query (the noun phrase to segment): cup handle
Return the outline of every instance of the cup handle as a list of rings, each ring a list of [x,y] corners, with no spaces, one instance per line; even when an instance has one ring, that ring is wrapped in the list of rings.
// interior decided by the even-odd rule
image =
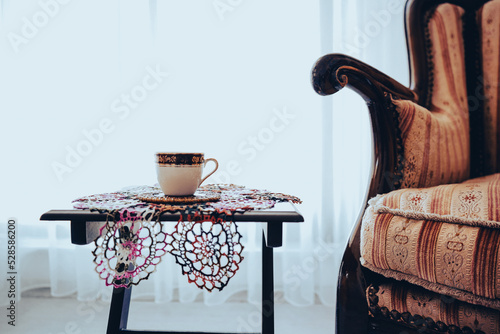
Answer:
[[[217,160],[213,158],[208,158],[210,159],[206,159],[204,163],[204,168],[208,162],[211,161],[215,163],[215,169],[205,176],[201,181],[199,185],[200,187],[202,183],[218,169],[219,165]]]

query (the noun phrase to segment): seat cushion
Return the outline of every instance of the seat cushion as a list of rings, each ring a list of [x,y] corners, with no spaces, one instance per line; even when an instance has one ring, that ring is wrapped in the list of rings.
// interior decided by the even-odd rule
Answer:
[[[500,311],[459,301],[453,298],[443,296],[410,284],[388,280],[381,284],[368,287],[367,292],[367,300],[371,316],[377,318],[397,322],[421,330],[425,328],[444,333],[484,333],[492,334],[500,333]]]
[[[361,244],[361,261],[364,266],[385,276],[408,281],[438,293],[445,294],[467,302],[500,309],[500,173],[480,178],[472,179],[462,183],[437,186],[428,188],[402,189],[371,199],[362,221]]]

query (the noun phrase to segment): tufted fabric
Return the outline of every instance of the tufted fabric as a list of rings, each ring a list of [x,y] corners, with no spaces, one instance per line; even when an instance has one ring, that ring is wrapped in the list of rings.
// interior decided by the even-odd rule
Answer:
[[[470,156],[469,127],[462,29],[462,19],[463,9],[449,4],[444,4],[437,7],[428,23],[429,43],[431,43],[431,54],[433,66],[431,70],[431,97],[429,110],[410,101],[398,100],[393,100],[398,115],[404,154],[402,188],[424,187],[463,181],[469,177]]]
[[[392,282],[377,286],[372,286],[367,289],[367,297],[372,316],[383,316],[396,321],[415,327],[423,327],[424,323],[429,328],[436,330],[453,326],[459,327],[465,334],[468,327],[470,333],[481,331],[484,333],[500,333],[500,311],[457,301],[451,298],[440,295],[415,286],[398,282]],[[447,332],[445,329],[438,332]],[[385,307],[387,312],[383,312]]]
[[[500,107],[500,68],[499,64],[500,56],[500,0],[495,0],[485,4],[478,12],[478,23],[480,28],[481,38],[480,40],[481,44],[480,52],[482,57],[482,65],[484,97],[480,91],[471,92],[471,109],[479,105],[480,100],[484,100],[484,130],[485,140],[484,144],[485,150],[486,173],[492,173],[500,170],[500,154],[498,154],[500,147],[500,118],[498,114]]]
[[[428,188],[402,189],[372,198],[362,220],[361,245],[362,265],[385,276],[408,281],[438,293],[443,293],[467,302],[500,309],[500,205],[500,173],[488,176],[469,180],[463,183],[443,185]]]

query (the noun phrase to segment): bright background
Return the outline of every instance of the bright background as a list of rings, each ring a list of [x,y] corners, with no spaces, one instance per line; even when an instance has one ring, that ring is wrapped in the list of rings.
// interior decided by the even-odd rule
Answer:
[[[344,244],[364,202],[371,161],[370,130],[365,106],[358,96],[346,90],[332,97],[321,97],[314,92],[310,83],[311,70],[316,60],[326,53],[341,52],[360,58],[405,84],[408,80],[407,59],[403,25],[403,0],[355,1],[215,0],[211,1],[55,0],[1,0],[0,63],[0,248],[6,250],[6,221],[13,216],[18,222],[19,291],[49,286],[54,297],[75,294],[81,301],[109,297],[109,291],[93,272],[91,247],[74,247],[69,243],[68,223],[39,222],[39,216],[47,210],[69,208],[73,199],[84,195],[118,190],[129,185],[155,184],[156,180],[153,158],[156,151],[197,151],[218,159],[221,169],[206,182],[232,183],[300,196],[304,203],[298,207],[306,220],[304,225],[286,229],[285,246],[277,252],[277,289],[284,292],[285,300],[296,305],[310,305],[316,302],[333,305],[335,301],[335,277]],[[246,257],[241,272],[220,295],[204,294],[205,303],[220,303],[239,293],[244,293],[249,302],[258,302],[260,290],[258,283],[260,230],[256,227],[243,228]],[[170,257],[152,278],[137,288],[138,294],[159,301],[193,301],[201,291],[186,283]],[[154,81],[151,72],[160,73]],[[7,302],[3,293],[0,304]]]

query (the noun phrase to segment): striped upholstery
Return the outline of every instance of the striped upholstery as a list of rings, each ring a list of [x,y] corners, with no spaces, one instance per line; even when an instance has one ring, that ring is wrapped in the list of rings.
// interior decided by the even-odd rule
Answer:
[[[384,276],[407,281],[431,291],[412,292],[408,289],[385,284],[381,286],[376,299],[378,308],[385,306],[389,310],[414,313],[460,327],[466,326],[490,333],[500,333],[500,176],[500,158],[500,0],[491,0],[477,12],[480,65],[484,92],[480,89],[467,93],[465,73],[462,9],[450,4],[439,5],[430,16],[427,27],[430,46],[430,69],[429,99],[426,108],[410,101],[392,99],[398,118],[403,154],[403,177],[401,189],[372,199],[363,217],[361,231],[361,261],[362,265]],[[484,119],[483,123],[485,171],[489,176],[470,180],[470,143],[469,114],[482,111],[480,102],[484,102]],[[452,296],[464,303],[443,304],[443,295]],[[477,308],[472,305],[480,305],[497,310]]]
[[[398,282],[392,282],[377,286],[372,286],[367,289],[367,298],[369,302],[370,311],[373,316],[384,316],[399,322],[417,327],[423,327],[425,322],[427,328],[433,329],[443,333],[449,333],[446,329],[451,329],[451,326],[457,326],[461,331],[455,329],[452,333],[485,333],[500,333],[500,311],[453,300],[453,298],[447,298],[415,286]],[[419,324],[417,316],[426,320]]]
[[[464,11],[458,7],[448,4],[443,4],[436,9],[429,22],[428,26],[432,48],[433,68],[431,73],[433,78],[432,91],[429,110],[409,101],[393,101],[399,116],[399,125],[401,132],[404,154],[402,187],[406,188],[417,187],[424,187],[463,181],[469,177],[470,155],[468,112],[461,16]]]
[[[484,92],[484,122],[486,170],[487,173],[492,173],[500,171],[500,137],[499,133],[500,127],[500,118],[498,114],[500,107],[500,68],[499,64],[500,56],[500,0],[494,0],[484,5],[482,9],[478,12],[478,22],[480,27],[481,37],[481,47],[480,51],[482,58],[483,84]],[[479,100],[483,100],[482,92],[477,91],[471,93],[471,108],[478,104]]]
[[[439,293],[443,293],[464,301],[500,309],[500,205],[500,173],[469,180],[463,183],[443,185],[428,188],[402,189],[372,199],[363,219],[361,242],[362,264],[368,268],[385,276],[408,281]]]

